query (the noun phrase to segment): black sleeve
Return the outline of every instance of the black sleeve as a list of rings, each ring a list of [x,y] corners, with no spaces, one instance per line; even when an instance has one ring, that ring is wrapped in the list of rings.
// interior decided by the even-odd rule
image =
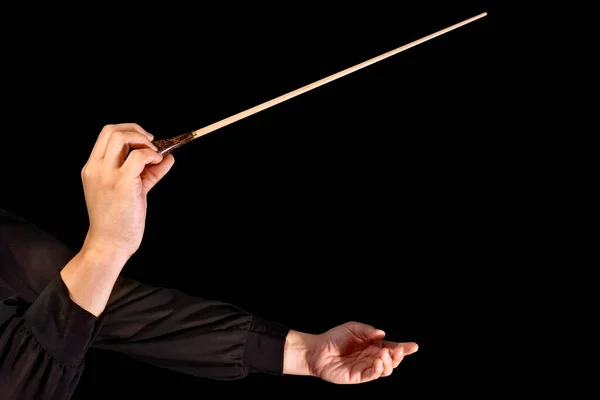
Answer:
[[[232,304],[190,296],[173,289],[151,287],[132,280],[120,279],[114,289],[103,317],[103,325],[92,347],[121,352],[155,365],[200,377],[224,380],[239,379],[252,372],[281,375],[283,370],[283,354],[288,328],[280,324],[262,319]]]
[[[98,324],[97,318],[71,301],[68,291],[61,278],[57,276],[47,286],[32,304],[26,303],[16,295],[3,298],[0,304],[0,399],[37,399],[41,400],[52,399],[69,399],[74,391],[82,373],[84,356],[92,341]],[[5,282],[0,280],[1,292],[6,295],[10,289]]]
[[[280,324],[262,319],[232,304],[190,296],[173,289],[149,287],[136,281],[119,278],[112,293],[107,307],[100,319],[102,324],[92,346],[124,353],[157,366],[174,370],[197,376],[219,379],[233,379],[242,378],[250,372],[266,373],[280,375],[283,367],[283,351],[288,328]],[[0,242],[6,242],[0,248],[0,262],[10,258],[15,260],[3,267],[1,277],[25,302],[33,303],[39,294],[57,275],[75,253],[59,241],[30,222],[0,209]]]

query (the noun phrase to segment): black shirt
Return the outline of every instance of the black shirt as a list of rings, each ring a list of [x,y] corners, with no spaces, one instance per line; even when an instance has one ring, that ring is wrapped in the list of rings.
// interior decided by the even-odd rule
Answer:
[[[280,324],[262,319],[232,304],[190,296],[174,289],[150,287],[139,282],[120,277],[113,290],[107,306],[101,317],[97,318],[73,302],[59,274],[75,253],[32,223],[0,209],[0,398],[21,399],[70,399],[83,371],[86,351],[91,347],[121,352],[154,365],[196,376],[224,380],[239,379],[251,372],[281,375],[283,368],[283,351],[288,328]]]

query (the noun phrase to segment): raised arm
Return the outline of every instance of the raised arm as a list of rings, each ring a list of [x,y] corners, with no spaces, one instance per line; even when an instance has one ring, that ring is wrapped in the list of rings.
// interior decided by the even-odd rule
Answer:
[[[82,178],[89,219],[89,229],[82,249],[61,272],[61,276],[67,287],[73,301],[94,315],[99,316],[104,309],[116,280],[125,264],[140,246],[144,230],[147,204],[146,196],[155,184],[166,174],[173,164],[174,160],[172,155],[167,155],[164,160],[152,143],[153,136],[136,124],[107,125],[100,134],[88,161],[82,170]]]
[[[0,212],[0,368],[0,398],[68,399],[74,391],[82,371],[86,352],[97,334],[102,322],[97,319],[103,312],[121,270],[129,258],[139,247],[143,233],[146,208],[146,194],[174,164],[172,156],[161,157],[153,148],[150,135],[134,123],[104,127],[82,173],[90,224],[87,236],[81,250],[74,254],[60,246],[48,245],[47,236],[17,217]],[[58,270],[50,265],[57,261],[64,262]],[[35,268],[23,268],[24,264]]]

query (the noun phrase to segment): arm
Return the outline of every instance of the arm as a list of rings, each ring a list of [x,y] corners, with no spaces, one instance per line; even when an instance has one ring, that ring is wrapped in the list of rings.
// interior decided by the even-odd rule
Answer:
[[[119,352],[157,366],[199,377],[221,380],[231,380],[243,378],[250,373],[282,374],[285,339],[289,329],[283,325],[262,319],[233,304],[192,296],[171,288],[152,287],[133,280],[120,277],[117,282],[102,318],[103,326],[91,347]]]
[[[32,241],[16,239],[32,231],[31,226],[0,212],[0,221],[9,221],[0,231],[0,394],[13,398],[62,399],[70,398],[79,380],[85,355],[101,325],[97,317],[103,313],[114,285],[122,268],[141,242],[146,208],[146,194],[166,173],[173,163],[172,156],[164,159],[154,151],[148,134],[135,124],[121,124],[104,128],[82,173],[86,201],[90,223],[88,234],[80,251],[69,259],[59,273],[54,268],[37,278],[35,270],[24,270],[19,260],[31,265],[40,265],[67,258],[64,250],[46,259],[44,252],[52,250],[43,246],[42,234],[34,233]]]
[[[146,197],[150,189],[166,174],[173,164],[173,158],[170,154],[165,160],[156,152],[156,148],[151,142],[152,136],[136,124],[107,125],[100,134],[88,161],[82,170],[82,178],[90,225],[82,249],[62,270],[60,274],[69,291],[72,300],[93,315],[99,316],[105,308],[114,285],[124,265],[140,246],[144,230],[146,211]]]
[[[232,304],[191,296],[170,288],[152,287],[121,276],[117,279],[94,334],[93,347],[120,352],[155,365],[193,375],[218,379],[238,379],[253,371],[281,375],[283,365],[283,349],[288,329],[284,326],[263,320]],[[77,255],[59,241],[32,223],[0,209],[0,249],[0,300],[18,292],[22,302],[30,304],[35,302],[45,288],[58,277],[61,269]],[[64,285],[64,303],[71,303],[67,289]],[[2,286],[3,279],[8,285]],[[75,259],[70,266],[75,266]]]
[[[241,379],[249,373],[257,373],[314,376],[333,383],[361,383],[390,375],[404,357],[418,350],[415,342],[400,343],[383,340],[385,333],[371,326],[355,322],[346,323],[321,334],[310,334],[290,329],[275,322],[262,319],[232,304],[190,296],[174,289],[151,287],[132,280],[119,278],[103,317],[103,326],[92,347],[120,352],[154,365],[200,377],[223,380]]]

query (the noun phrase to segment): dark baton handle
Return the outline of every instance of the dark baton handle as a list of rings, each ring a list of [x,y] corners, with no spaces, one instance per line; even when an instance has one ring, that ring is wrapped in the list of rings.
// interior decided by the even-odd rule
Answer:
[[[190,142],[195,139],[194,132],[191,132],[180,135],[171,138],[156,140],[152,142],[158,149],[158,153],[164,156],[168,154],[177,148],[182,146]]]

